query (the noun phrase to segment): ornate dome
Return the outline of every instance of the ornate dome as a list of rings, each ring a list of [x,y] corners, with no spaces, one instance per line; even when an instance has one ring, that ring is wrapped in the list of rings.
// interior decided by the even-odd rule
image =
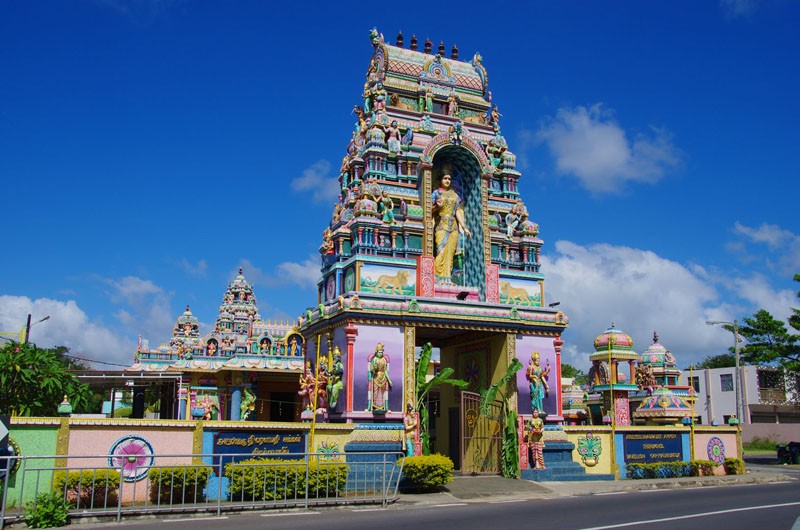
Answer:
[[[642,418],[646,420],[650,423],[660,423],[664,424],[677,423],[683,418],[688,418],[692,416],[692,410],[691,406],[684,397],[677,395],[669,388],[662,387],[657,389],[641,403],[639,407],[634,413],[635,418]]]
[[[594,340],[594,346],[596,351],[608,351],[610,342],[612,349],[633,349],[633,341],[631,337],[620,330],[612,323],[610,328],[608,328]]]
[[[661,344],[659,342],[659,336],[655,331],[653,337],[653,342],[644,353],[642,353],[639,361],[641,365],[661,366],[669,368],[675,368],[677,364],[675,357]]]
[[[596,360],[605,361],[610,357],[621,360],[638,360],[638,355],[633,349],[633,341],[631,337],[619,329],[613,324],[608,328],[594,340],[595,353],[590,355],[590,360]]]
[[[194,337],[199,336],[199,320],[191,312],[188,304],[184,313],[177,318],[173,331],[173,337]]]

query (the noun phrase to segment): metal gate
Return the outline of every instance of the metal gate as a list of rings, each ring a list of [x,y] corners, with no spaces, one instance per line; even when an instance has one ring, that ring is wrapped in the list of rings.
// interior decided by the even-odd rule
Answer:
[[[502,415],[502,405],[499,400],[491,404],[488,417],[480,412],[480,395],[472,392],[461,392],[461,399],[461,470],[462,474],[500,474],[503,420]]]

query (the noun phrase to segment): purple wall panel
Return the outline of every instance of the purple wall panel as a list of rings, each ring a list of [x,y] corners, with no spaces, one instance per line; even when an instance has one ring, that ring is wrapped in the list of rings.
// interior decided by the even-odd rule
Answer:
[[[531,358],[531,354],[535,351],[539,351],[541,366],[546,369],[548,361],[551,369],[547,381],[550,391],[543,401],[544,410],[549,414],[557,414],[558,409],[557,402],[558,397],[557,388],[558,382],[556,381],[557,373],[555,349],[553,343],[554,337],[533,337],[527,336],[516,339],[516,355],[524,367],[517,374],[518,400],[518,410],[520,414],[532,414],[532,409],[530,399],[530,387],[526,375],[527,368]]]
[[[378,343],[384,343],[384,355],[389,357],[389,377],[393,384],[389,394],[389,407],[392,412],[402,412],[404,372],[404,360],[403,327],[391,327],[359,325],[354,349],[354,367],[348,367],[349,375],[353,377],[354,385],[353,407],[354,411],[363,411],[367,408],[368,392],[368,359],[374,352]]]

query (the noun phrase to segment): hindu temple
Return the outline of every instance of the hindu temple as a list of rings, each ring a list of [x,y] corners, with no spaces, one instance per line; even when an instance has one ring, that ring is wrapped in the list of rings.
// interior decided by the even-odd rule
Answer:
[[[299,417],[300,411],[297,404],[297,380],[303,366],[303,338],[294,325],[284,322],[263,321],[258,309],[255,293],[240,268],[238,275],[227,285],[213,330],[201,337],[198,320],[187,305],[185,312],[176,319],[171,340],[155,349],[151,349],[147,340],[141,338],[129,372],[182,374],[178,393],[177,419],[204,419],[292,421]]]
[[[478,53],[464,62],[454,46],[447,58],[443,43],[434,51],[429,41],[421,51],[414,37],[407,49],[400,34],[393,46],[376,30],[370,34],[373,51],[367,65],[364,87],[356,111],[358,118],[346,147],[339,174],[341,192],[320,245],[321,265],[317,305],[301,317],[300,332],[307,341],[307,358],[315,367],[322,361],[329,367],[338,354],[341,366],[341,393],[336,405],[326,409],[328,422],[400,422],[409,403],[415,409],[414,362],[420,347],[429,341],[438,349],[441,367],[453,367],[456,376],[471,383],[466,393],[441,392],[435,424],[435,449],[458,460],[461,446],[460,427],[472,405],[463,396],[486,387],[506,371],[513,357],[528,359],[536,351],[541,366],[552,370],[550,388],[539,407],[555,418],[561,414],[559,378],[561,334],[567,325],[567,316],[545,304],[539,230],[517,189],[522,175],[516,168],[516,158],[503,134],[500,114],[490,91],[487,72]],[[523,372],[519,373],[519,411],[532,413],[529,386]]]

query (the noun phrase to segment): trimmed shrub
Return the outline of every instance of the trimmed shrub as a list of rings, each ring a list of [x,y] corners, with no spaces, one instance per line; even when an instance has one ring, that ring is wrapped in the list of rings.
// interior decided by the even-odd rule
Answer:
[[[161,468],[154,468],[149,470],[148,475],[150,482],[150,500],[154,503],[176,504],[185,503],[195,503],[204,499],[204,490],[212,470],[210,466],[193,466],[189,465]]]
[[[745,465],[743,460],[738,458],[729,457],[724,460],[722,464],[724,468],[727,475],[738,475],[745,474]]]
[[[626,468],[628,477],[633,479],[670,478],[691,476],[692,468],[691,462],[657,462],[655,463],[633,463],[627,464]]]
[[[719,464],[709,460],[705,460],[699,459],[691,462],[691,476],[709,476],[713,475],[715,469]]]
[[[97,508],[113,506],[117,506],[120,480],[120,472],[113,469],[88,469],[79,471],[55,471],[53,481],[53,489],[61,494],[71,508]]]
[[[437,453],[433,455],[427,455],[408,457],[402,459],[403,464],[404,490],[420,492],[431,492],[440,491],[445,485],[453,480],[453,473],[454,465],[451,459],[446,456]]]
[[[60,527],[68,524],[68,506],[61,494],[56,491],[39,493],[34,502],[29,504],[27,513],[25,517],[25,522],[29,528],[43,528]]]
[[[256,501],[306,498],[306,464],[305,460],[251,459],[225,465],[225,473],[229,480],[228,491],[232,501]],[[347,478],[347,467],[345,463],[312,461],[308,463],[309,479],[309,497],[314,498],[332,497],[344,491]]]

